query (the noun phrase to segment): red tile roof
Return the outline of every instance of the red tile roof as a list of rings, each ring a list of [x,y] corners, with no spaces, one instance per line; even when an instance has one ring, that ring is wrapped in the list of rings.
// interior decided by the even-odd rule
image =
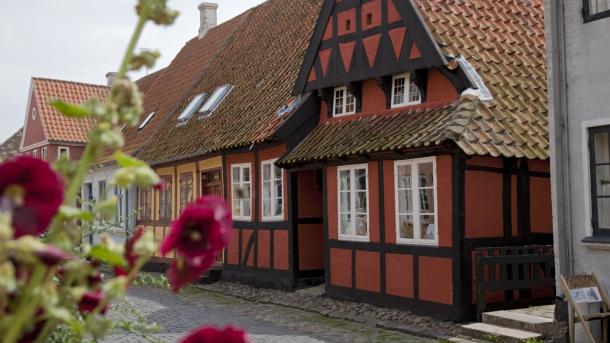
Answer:
[[[55,99],[61,99],[68,102],[76,104],[80,104],[92,97],[97,97],[104,100],[108,94],[108,86],[96,85],[74,82],[41,78],[33,78],[32,83],[33,91],[37,101],[38,111],[46,138],[49,141],[77,143],[85,143],[89,140],[87,134],[94,123],[94,119],[88,119],[85,120],[65,117],[54,109],[49,102]]]
[[[176,108],[196,83],[208,69],[219,53],[233,37],[235,31],[243,25],[248,17],[249,11],[212,29],[201,39],[196,37],[188,41],[167,67],[158,72],[138,81],[139,88],[144,94],[144,111],[141,116],[140,123],[151,113],[155,111],[155,114],[147,125],[139,131],[137,127],[126,129],[124,133],[126,142],[123,152],[135,155],[139,150],[155,133],[165,121],[167,117],[175,112]],[[99,159],[97,163],[104,163],[112,160],[111,153]]]
[[[0,145],[0,162],[10,159],[13,156],[19,153],[19,150],[21,142],[23,132],[23,128],[21,128],[9,138]]]
[[[194,155],[200,155],[226,149],[245,146],[270,140],[275,130],[288,116],[277,116],[276,111],[293,99],[291,92],[321,8],[323,0],[270,0],[251,10],[245,23],[237,31],[187,97],[180,104],[175,111],[140,154],[141,158],[154,162],[174,160]],[[203,93],[211,94],[216,88],[225,84],[230,84],[235,86],[231,93],[212,115],[200,120],[194,117],[184,126],[176,128],[176,120],[181,111],[195,95]]]

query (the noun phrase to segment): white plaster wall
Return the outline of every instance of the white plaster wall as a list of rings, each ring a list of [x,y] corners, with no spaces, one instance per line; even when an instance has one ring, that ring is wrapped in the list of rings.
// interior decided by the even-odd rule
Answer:
[[[588,151],[586,145],[586,131],[583,126],[589,124],[610,124],[610,18],[584,23],[582,15],[582,0],[566,0],[565,5],[566,67],[568,103],[568,125],[570,145],[570,185],[572,221],[572,234],[574,258],[574,272],[596,272],[602,279],[606,287],[610,289],[610,244],[605,249],[582,243],[583,238],[591,235],[589,177],[588,160],[584,155]]]

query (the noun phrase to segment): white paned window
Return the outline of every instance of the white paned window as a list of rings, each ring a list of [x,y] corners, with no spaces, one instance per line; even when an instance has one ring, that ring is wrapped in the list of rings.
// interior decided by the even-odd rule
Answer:
[[[588,11],[589,16],[595,15],[600,13],[609,11],[610,9],[610,0],[586,0],[584,1],[588,1]]]
[[[339,216],[338,220],[339,226],[339,239],[344,240],[348,240],[369,241],[369,235],[368,191],[368,166],[366,164],[362,165],[345,166],[338,168],[338,210]]]
[[[393,77],[392,86],[392,108],[400,107],[419,104],[421,103],[421,94],[419,88],[411,78],[409,73],[405,74],[397,75]]]
[[[35,158],[39,157],[38,156],[38,150],[36,149],[35,148],[32,152],[32,156]]]
[[[65,156],[65,158],[69,160],[70,158],[70,152],[69,147],[58,147],[58,157],[57,155],[58,160]]]
[[[424,158],[395,162],[395,202],[397,243],[434,245],[438,244],[438,239],[436,181],[436,161],[435,157]]]
[[[347,87],[339,87],[334,89],[334,106],[333,115],[338,116],[352,114],[356,113],[356,101],[354,96]]]
[[[262,191],[262,216],[263,220],[284,220],[283,209],[284,204],[283,189],[283,170],[274,164],[276,160],[269,160],[261,163]]]
[[[41,159],[46,161],[47,159],[47,147],[45,146],[46,147],[42,147],[41,152]]]
[[[251,163],[246,163],[244,164],[236,164],[231,166],[232,176],[231,182],[232,184],[232,197],[233,219],[249,221],[251,220],[251,184],[252,186],[251,177]]]

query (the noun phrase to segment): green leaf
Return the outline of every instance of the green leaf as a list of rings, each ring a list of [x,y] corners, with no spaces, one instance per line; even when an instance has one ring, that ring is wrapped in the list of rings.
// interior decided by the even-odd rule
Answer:
[[[120,166],[124,168],[137,167],[144,167],[148,165],[144,162],[135,158],[125,154],[120,151],[117,151],[114,155],[114,157],[117,161]]]
[[[123,267],[127,265],[127,262],[122,254],[118,252],[111,250],[104,246],[100,245],[96,245],[91,248],[89,255],[93,258],[100,261],[104,262],[116,267]]]
[[[54,100],[49,104],[57,110],[64,115],[71,118],[84,118],[89,116],[92,114],[90,110],[86,108],[81,106],[68,103],[61,100]]]

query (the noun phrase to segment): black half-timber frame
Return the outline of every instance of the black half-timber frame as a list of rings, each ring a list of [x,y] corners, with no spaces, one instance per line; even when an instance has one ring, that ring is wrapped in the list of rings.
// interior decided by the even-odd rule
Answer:
[[[393,1],[403,20],[388,24],[388,10],[386,1],[381,2],[382,6],[382,19],[381,26],[364,31],[360,27],[361,21],[356,18],[356,31],[338,37],[337,30],[337,14],[345,10],[354,9],[358,12],[364,0],[346,0],[337,3],[333,0],[326,0],[320,15],[293,91],[294,96],[305,92],[368,79],[374,79],[380,75],[391,75],[408,70],[412,71],[445,66],[448,62],[433,39],[421,15],[410,1]],[[381,39],[374,66],[369,66],[363,43],[364,38],[381,33]],[[387,31],[399,27],[407,27],[408,31],[401,50],[401,56],[397,59]],[[340,57],[339,44],[347,41],[355,41],[356,43],[351,69],[343,65],[343,61]],[[326,75],[322,71],[321,62],[317,56],[320,49],[332,49]],[[323,42],[323,38],[329,19],[333,19],[333,37],[329,40]],[[409,59],[412,47],[415,43],[420,52],[422,57],[414,60]],[[316,81],[308,82],[310,72],[313,68],[317,76]]]

